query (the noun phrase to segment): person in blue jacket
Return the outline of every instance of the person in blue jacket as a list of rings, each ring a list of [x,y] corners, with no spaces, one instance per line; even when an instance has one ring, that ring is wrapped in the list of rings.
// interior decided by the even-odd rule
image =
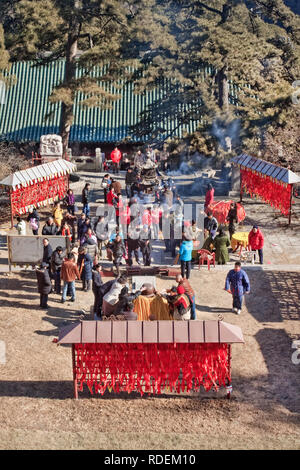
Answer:
[[[183,235],[183,240],[180,246],[179,254],[181,263],[181,274],[183,278],[189,279],[190,275],[193,246],[193,242],[189,236],[187,235]]]
[[[91,290],[92,271],[93,265],[93,261],[91,257],[87,252],[87,248],[83,247],[80,247],[78,251],[79,255],[77,264],[79,269],[80,277],[82,281],[82,287],[84,291],[88,291]]]
[[[241,262],[237,261],[235,264],[234,269],[230,270],[227,275],[225,285],[225,290],[233,295],[233,311],[240,315],[241,311],[243,300],[244,293],[249,294],[250,292],[250,282],[248,277],[245,271],[241,269]]]

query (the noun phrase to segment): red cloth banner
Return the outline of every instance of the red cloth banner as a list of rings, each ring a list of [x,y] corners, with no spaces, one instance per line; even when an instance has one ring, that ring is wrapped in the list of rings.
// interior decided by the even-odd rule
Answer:
[[[288,216],[290,211],[291,189],[291,185],[289,184],[279,182],[279,181],[246,168],[240,168],[241,176],[241,189],[249,194],[251,198],[254,197],[258,197],[276,209],[279,209],[283,215]]]
[[[146,344],[135,343],[129,344],[108,344],[92,343],[84,344],[75,344],[75,376],[80,390],[84,389],[82,384],[86,384],[91,392],[103,394],[106,390],[118,392],[124,391],[128,392],[137,391],[142,395],[146,393],[160,394],[164,391],[176,392],[185,391],[198,391],[202,385],[206,391],[229,385],[231,381],[230,363],[228,352],[228,345],[224,343],[192,344],[194,343]]]
[[[45,180],[30,184],[26,187],[16,188],[11,195],[11,207],[12,215],[22,215],[29,211],[30,206],[38,207],[52,203],[56,200],[62,199],[65,197],[68,187],[68,181],[69,175],[63,175],[47,180]]]

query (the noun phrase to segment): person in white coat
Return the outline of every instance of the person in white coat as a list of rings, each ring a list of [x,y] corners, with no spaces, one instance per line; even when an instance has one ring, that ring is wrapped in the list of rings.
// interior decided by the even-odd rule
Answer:
[[[18,235],[22,235],[26,236],[26,222],[23,220],[18,216],[17,219],[17,224],[15,226],[18,232]]]

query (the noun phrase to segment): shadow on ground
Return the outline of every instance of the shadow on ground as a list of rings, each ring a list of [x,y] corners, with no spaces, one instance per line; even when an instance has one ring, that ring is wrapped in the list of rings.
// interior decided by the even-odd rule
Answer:
[[[272,271],[250,271],[249,269],[248,273],[251,285],[251,294],[245,297],[245,302],[249,313],[259,322],[281,322],[289,320],[299,321],[300,317],[300,311],[299,307],[300,301],[300,272]]]

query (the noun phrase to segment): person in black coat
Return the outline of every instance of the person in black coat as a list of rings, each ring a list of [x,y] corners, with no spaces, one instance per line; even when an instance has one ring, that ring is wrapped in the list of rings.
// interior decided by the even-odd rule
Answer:
[[[51,258],[53,251],[53,250],[50,244],[49,245],[49,240],[46,238],[44,238],[43,241],[43,257],[42,262],[45,263],[46,263],[50,279],[51,279]]]
[[[113,262],[114,265],[116,269],[118,277],[120,274],[120,266],[122,261],[122,257],[126,255],[126,249],[123,241],[120,235],[117,235],[115,239],[112,244]]]
[[[217,231],[218,227],[218,222],[211,212],[210,211],[204,219],[204,234],[206,239],[209,236],[209,234],[214,241]]]
[[[140,248],[139,241],[139,236],[137,236],[137,231],[131,231],[129,230],[127,238],[128,257],[127,262],[128,266],[132,266],[133,263],[132,258],[132,253],[133,251],[137,264],[141,264],[139,260],[139,246]]]
[[[61,269],[64,259],[63,252],[63,248],[59,245],[52,254],[51,259],[51,270],[53,277],[55,281],[55,291],[57,294],[61,294],[61,276],[60,278]]]
[[[48,303],[48,295],[51,291],[52,288],[49,273],[47,269],[47,264],[43,262],[40,267],[40,268],[36,270],[36,273],[38,285],[38,291],[40,295],[40,307],[44,309],[48,309],[47,301]]]
[[[80,247],[79,250],[78,262],[77,262],[82,282],[82,289],[85,291],[89,291],[91,288],[92,273],[93,261],[91,257],[88,253],[86,247]]]
[[[150,232],[148,228],[148,226],[144,226],[143,230],[141,232],[139,241],[139,245],[141,249],[143,260],[145,266],[150,266],[151,264],[151,255],[152,247],[150,237],[151,237]]]
[[[81,213],[80,216],[77,221],[77,239],[80,240],[83,236],[84,232],[83,230],[85,226],[86,216],[84,213]]]
[[[58,234],[57,233],[58,228],[57,226],[54,222],[53,218],[51,217],[50,216],[47,220],[46,224],[43,227],[42,231],[42,235],[50,236]]]
[[[89,205],[90,199],[90,183],[86,183],[86,184],[82,192],[82,197],[83,211],[87,217],[89,217],[90,209]]]
[[[132,167],[129,167],[126,173],[125,178],[125,184],[126,194],[129,199],[133,196],[132,186],[136,181],[137,176],[136,173]]]
[[[227,216],[226,221],[229,222],[229,227],[230,241],[232,237],[232,236],[235,232],[235,223],[238,223],[237,211],[237,207],[236,203],[232,202],[230,206],[230,209]]]
[[[98,318],[97,317],[101,319],[102,315],[102,295],[100,289],[103,284],[103,283],[100,272],[101,272],[101,266],[99,263],[93,268],[92,273],[92,288],[94,296],[94,314],[96,318]]]

